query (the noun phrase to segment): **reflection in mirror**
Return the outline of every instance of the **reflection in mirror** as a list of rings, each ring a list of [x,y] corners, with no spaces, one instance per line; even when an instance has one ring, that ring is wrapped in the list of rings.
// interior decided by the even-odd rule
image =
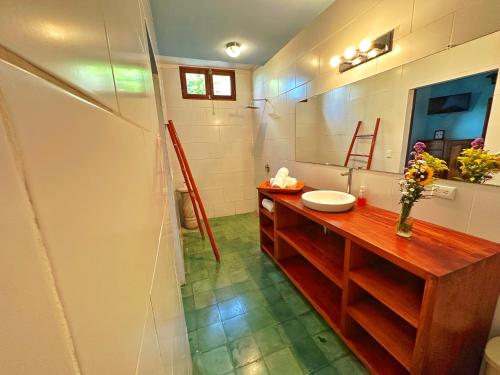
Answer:
[[[370,169],[397,173],[400,169],[402,136],[401,123],[397,121],[399,115],[404,117],[402,110],[408,99],[408,92],[404,93],[397,84],[401,78],[402,68],[396,68],[374,76],[330,91],[310,98],[296,104],[296,160],[298,161],[364,168],[368,166],[369,156],[377,119],[380,118],[380,125],[374,145]],[[353,138],[358,122],[361,122],[358,134],[361,136],[353,142]],[[346,162],[351,143],[353,143],[352,154],[347,163]]]
[[[461,164],[458,159],[463,150],[471,147],[471,143],[477,138],[485,139],[493,98],[494,91],[497,79],[498,70],[494,70],[445,82],[438,83],[420,88],[414,90],[411,127],[406,159],[410,158],[410,150],[416,142],[423,142],[427,147],[426,151],[432,155],[441,159],[447,163],[449,170],[441,173],[440,178],[457,179],[462,179]]]
[[[408,159],[408,152],[417,141],[425,143],[429,153],[446,161],[450,170],[439,177],[476,183],[500,184],[500,121],[500,98],[496,84],[500,63],[498,50],[500,31],[403,65],[309,98],[296,104],[296,161],[366,168],[372,141],[370,136],[353,140],[357,124],[361,123],[359,133],[363,135],[374,134],[376,120],[380,117],[380,125],[372,155],[371,170],[395,173],[402,173]],[[478,137],[484,139],[484,147],[471,148],[471,142]],[[347,158],[352,143],[352,155],[364,155]],[[334,77],[332,81],[340,83],[343,79]]]

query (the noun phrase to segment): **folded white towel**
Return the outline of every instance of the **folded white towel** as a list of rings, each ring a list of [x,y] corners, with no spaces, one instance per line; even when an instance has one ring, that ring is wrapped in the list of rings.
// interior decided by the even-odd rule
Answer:
[[[288,177],[287,176],[287,181],[286,186],[288,187],[292,187],[297,185],[297,180],[296,178]]]
[[[273,201],[272,201],[268,199],[263,199],[262,202],[262,206],[270,212],[272,213],[274,208],[274,206]]]
[[[297,178],[287,177],[286,183],[286,187],[292,187],[296,185],[297,183]],[[270,182],[273,187],[274,178],[272,178],[271,177]]]
[[[278,170],[278,171],[272,183],[272,186],[275,187],[285,188],[286,186],[286,181],[289,174],[289,172],[287,168],[283,167]]]

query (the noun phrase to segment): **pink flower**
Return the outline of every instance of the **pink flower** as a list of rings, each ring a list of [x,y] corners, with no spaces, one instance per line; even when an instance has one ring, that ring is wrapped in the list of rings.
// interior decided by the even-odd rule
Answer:
[[[476,149],[483,148],[484,146],[484,139],[479,137],[479,138],[474,139],[471,143],[472,148]]]
[[[419,154],[425,151],[426,147],[425,143],[421,142],[417,142],[413,147],[416,153]]]

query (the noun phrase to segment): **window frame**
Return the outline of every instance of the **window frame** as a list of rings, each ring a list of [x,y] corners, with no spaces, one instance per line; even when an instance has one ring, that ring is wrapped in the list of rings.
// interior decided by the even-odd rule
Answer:
[[[210,95],[212,99],[217,100],[227,100],[236,101],[236,89],[235,72],[234,70],[218,69],[209,69],[210,83]],[[213,75],[228,76],[230,77],[231,89],[231,95],[215,95],[213,92],[214,88],[212,79]]]
[[[208,70],[204,68],[179,66],[182,97],[185,99],[197,99],[206,100],[210,99],[210,91],[209,87],[211,86],[211,82],[209,80]],[[187,90],[186,73],[201,74],[205,75],[205,84],[206,94],[189,94]]]
[[[236,101],[236,86],[235,71],[227,69],[217,69],[197,67],[187,66],[179,66],[179,71],[182,95],[183,99],[212,100],[221,100]],[[205,77],[205,82],[206,94],[189,94],[187,90],[186,73],[203,74]],[[212,92],[214,91],[212,77],[213,75],[228,76],[230,77],[231,87],[231,95],[216,95]]]

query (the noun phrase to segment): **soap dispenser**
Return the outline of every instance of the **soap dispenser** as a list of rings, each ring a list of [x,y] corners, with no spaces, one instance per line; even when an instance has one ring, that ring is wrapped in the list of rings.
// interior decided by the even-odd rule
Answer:
[[[357,203],[358,206],[366,206],[367,202],[366,197],[367,187],[362,185],[363,186],[360,186],[358,194]]]

